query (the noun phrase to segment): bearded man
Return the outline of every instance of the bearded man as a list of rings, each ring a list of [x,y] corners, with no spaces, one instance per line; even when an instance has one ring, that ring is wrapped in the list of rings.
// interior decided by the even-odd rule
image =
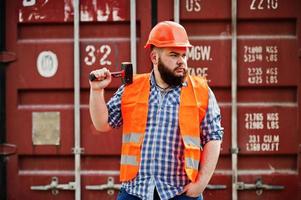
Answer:
[[[92,71],[98,81],[90,81],[90,114],[95,128],[103,133],[117,127],[123,126],[122,148],[120,170],[120,179],[122,187],[117,200],[136,200],[140,199],[147,200],[165,200],[172,199],[176,200],[193,199],[203,200],[202,194],[212,176],[218,160],[223,133],[220,110],[215,97],[204,78],[200,77],[187,75],[187,50],[191,45],[184,27],[177,23],[169,21],[164,21],[157,24],[151,31],[145,47],[151,49],[150,58],[153,65],[152,72],[135,76],[132,84],[121,86],[107,104],[104,99],[104,89],[111,83],[111,75],[109,70],[105,68]]]

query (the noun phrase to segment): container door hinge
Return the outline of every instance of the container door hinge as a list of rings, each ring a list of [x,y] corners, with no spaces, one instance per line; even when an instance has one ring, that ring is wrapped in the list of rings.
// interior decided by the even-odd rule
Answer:
[[[239,152],[239,148],[232,148],[230,149],[231,153],[232,154],[238,154]]]
[[[114,190],[120,190],[121,188],[121,184],[115,184],[114,182],[114,178],[112,177],[108,177],[108,180],[106,184],[98,185],[87,185],[86,188],[88,190],[107,190],[108,195],[112,196],[113,194],[114,196]]]
[[[72,153],[75,154],[84,154],[84,148],[78,148],[74,147],[73,149],[72,147]]]
[[[7,63],[12,62],[16,60],[16,54],[15,52],[1,51],[0,52],[0,63]]]
[[[0,156],[10,156],[16,154],[17,149],[16,145],[12,144],[2,143],[4,144],[0,144]]]
[[[70,182],[66,184],[59,184],[59,182],[58,177],[52,177],[50,184],[46,185],[35,186],[31,186],[31,190],[37,190],[46,191],[51,190],[51,191],[53,195],[57,195],[59,192],[59,190],[75,190],[75,182]]]
[[[286,187],[279,185],[273,185],[263,184],[263,181],[261,179],[257,179],[255,183],[256,184],[247,184],[243,182],[237,182],[236,188],[238,189],[236,190],[256,190],[256,193],[259,197],[263,192],[263,190],[282,190]]]

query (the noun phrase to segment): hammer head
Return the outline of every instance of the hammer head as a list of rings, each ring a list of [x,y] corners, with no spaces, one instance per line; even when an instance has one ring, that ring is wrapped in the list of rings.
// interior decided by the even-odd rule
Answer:
[[[121,79],[123,83],[124,84],[131,84],[133,81],[133,70],[132,63],[130,62],[122,62],[121,65],[121,67],[124,72],[124,77],[123,75]]]

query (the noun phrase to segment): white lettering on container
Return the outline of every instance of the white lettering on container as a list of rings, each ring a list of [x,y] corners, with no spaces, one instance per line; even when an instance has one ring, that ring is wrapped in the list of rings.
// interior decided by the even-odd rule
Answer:
[[[257,68],[253,67],[252,68],[248,68],[248,83],[253,84],[262,84],[263,82],[262,73],[263,75],[262,68],[256,67]]]
[[[280,116],[278,112],[269,112],[265,114],[260,112],[257,112],[253,113],[244,113],[245,119],[244,118],[245,124],[245,129],[252,131],[250,135],[248,135],[248,139],[246,145],[246,151],[250,151],[254,152],[265,151],[271,152],[272,151],[279,151],[280,143],[280,138],[279,134],[255,134],[257,130],[261,131],[258,133],[261,133],[263,129],[264,130],[268,131],[279,130],[280,128]]]
[[[199,12],[201,10],[201,6],[200,1],[202,0],[186,0],[186,11],[191,12]]]
[[[245,128],[248,130],[252,130],[257,129],[257,130],[266,128],[268,129],[280,129],[279,120],[279,113],[275,112],[277,113],[266,113],[266,115],[265,115],[262,113],[245,113],[245,120],[244,118],[245,124]],[[266,127],[265,126],[264,124],[266,124]]]
[[[250,65],[256,65],[254,66],[249,66],[248,69],[248,83],[254,85],[258,84],[257,85],[265,83],[266,84],[277,84],[278,82],[278,68],[279,67],[275,66],[278,61],[278,52],[279,54],[278,46],[274,45],[260,46],[261,45],[252,46],[248,46],[246,45],[242,48],[244,48],[244,53],[243,57],[244,63],[248,63]],[[257,63],[264,63],[265,65],[266,66],[262,67]]]
[[[245,128],[248,129],[263,129],[264,127],[263,119],[264,121],[263,113],[245,113]]]
[[[84,59],[84,60],[86,64],[86,65],[90,66],[95,63],[96,58],[95,55],[95,47],[92,45],[87,45],[85,49],[85,50],[88,54]]]
[[[191,75],[195,76],[199,76],[207,78],[208,74],[208,67],[199,67],[193,68],[189,67],[188,69],[188,73]]]
[[[111,49],[109,45],[103,45],[100,47],[100,51],[103,55],[100,60],[100,65],[110,65],[112,64],[110,60],[107,59],[111,52]]]
[[[210,57],[211,51],[211,46],[207,45],[209,46],[194,46],[190,48],[188,48],[187,53],[188,59],[191,58],[194,62],[194,60],[198,61],[199,60],[206,61],[210,61],[213,59]]]
[[[278,135],[262,135],[264,136],[258,135],[249,135],[249,139],[247,143],[246,144],[246,151],[253,152],[257,152],[261,151],[264,152],[268,152],[279,151],[280,141],[280,136]]]
[[[277,129],[281,128],[279,126],[279,113],[267,113],[267,129]]]
[[[278,9],[279,3],[278,5],[278,0],[252,0],[252,1],[250,5],[250,10],[274,10]]]
[[[99,59],[99,64],[102,66],[107,65],[111,65],[112,63],[108,58],[111,52],[111,47],[108,45],[101,45],[99,49],[100,50],[96,50],[95,46],[93,45],[87,45],[85,49],[85,52],[88,54],[84,57],[84,61],[87,66],[91,66],[91,65],[95,64],[96,60]],[[100,57],[98,59],[98,57],[100,53]]]

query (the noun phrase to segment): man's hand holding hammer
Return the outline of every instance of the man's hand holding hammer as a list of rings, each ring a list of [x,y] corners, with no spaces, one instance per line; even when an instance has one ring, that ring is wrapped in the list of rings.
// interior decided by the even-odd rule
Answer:
[[[93,80],[89,79],[89,83],[90,83],[91,90],[98,90],[106,88],[111,82],[112,78],[111,73],[107,68],[100,68],[102,69],[95,70],[90,73],[94,78],[95,76],[95,80],[91,81]]]

